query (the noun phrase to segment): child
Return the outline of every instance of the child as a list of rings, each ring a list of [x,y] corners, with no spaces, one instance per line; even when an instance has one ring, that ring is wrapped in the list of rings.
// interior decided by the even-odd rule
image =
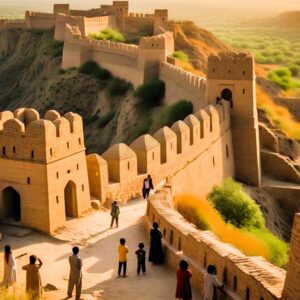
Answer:
[[[121,272],[123,266],[123,278],[127,277],[126,276],[127,261],[127,257],[128,249],[126,245],[125,246],[126,240],[123,238],[120,239],[120,244],[118,248],[119,258],[118,276],[119,277],[121,277]]]
[[[29,299],[39,299],[42,293],[42,288],[41,279],[39,271],[43,264],[41,260],[36,257],[35,255],[31,255],[29,258],[30,262],[28,265],[24,266],[23,267],[22,269],[26,271],[26,291],[29,297]],[[35,264],[38,259],[39,264]]]
[[[191,288],[190,279],[192,276],[192,272],[188,269],[189,265],[187,261],[183,260],[180,261],[179,269],[177,272],[177,282],[176,295],[176,299],[191,300],[192,298],[192,292]]]
[[[217,271],[215,266],[211,265],[209,265],[207,269],[207,271],[204,275],[204,279],[203,298],[205,300],[211,300],[215,299],[215,288],[221,288],[223,287],[223,283],[219,282],[216,277]]]
[[[142,270],[144,275],[146,275],[146,267],[145,263],[146,257],[146,251],[144,249],[144,245],[143,243],[139,243],[139,248],[135,253],[137,256],[138,263],[137,268],[137,274],[139,275],[142,268]]]

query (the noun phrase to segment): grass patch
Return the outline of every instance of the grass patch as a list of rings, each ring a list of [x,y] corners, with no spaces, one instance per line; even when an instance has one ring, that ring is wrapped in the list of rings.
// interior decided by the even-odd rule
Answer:
[[[193,104],[190,102],[185,100],[181,100],[173,104],[163,107],[154,117],[153,123],[151,131],[155,131],[160,128],[164,126],[170,126],[174,123],[179,120],[184,120],[186,116],[187,116],[192,113],[193,113]]]
[[[165,83],[162,81],[158,79],[152,79],[152,80],[138,87],[136,91],[135,92],[135,96],[140,99],[142,106],[146,108],[152,108],[161,105],[164,97],[165,95]]]
[[[112,76],[110,72],[107,70],[100,67],[96,62],[92,61],[87,61],[79,67],[78,71],[80,72],[78,73],[84,74],[91,75],[97,79],[102,80],[110,80]]]
[[[126,94],[129,90],[133,90],[133,85],[129,82],[126,81],[119,78],[113,78],[110,82],[108,87],[108,91],[111,97],[112,96],[122,96]]]
[[[237,228],[230,223],[226,223],[219,212],[215,209],[209,201],[190,195],[180,195],[176,197],[175,204],[179,212],[189,221],[193,223],[201,230],[206,230],[208,229],[215,233],[223,242],[230,244],[241,250],[245,254],[249,256],[262,256],[274,264],[281,267],[285,267],[288,259],[288,248],[286,244],[264,228],[261,229],[257,228]]]
[[[189,61],[189,57],[185,52],[181,51],[174,51],[172,55],[175,58],[183,62],[187,62]]]
[[[300,142],[300,123],[294,120],[287,108],[278,105],[273,101],[271,97],[266,94],[258,85],[256,90],[257,96],[257,104],[258,108],[266,112],[274,124],[290,137]]]
[[[152,120],[150,117],[144,116],[143,116],[142,120],[139,121],[137,126],[136,126],[132,129],[132,133],[130,137],[130,141],[134,141],[134,140],[142,135],[147,134],[149,131],[152,124]]]
[[[98,121],[97,127],[99,128],[103,128],[106,127],[107,124],[114,118],[115,114],[115,112],[110,112],[104,116],[100,117]]]
[[[110,28],[106,28],[108,29],[105,29],[99,33],[91,33],[90,32],[89,37],[97,40],[107,40],[117,42],[124,42],[125,40],[124,36],[117,30]]]

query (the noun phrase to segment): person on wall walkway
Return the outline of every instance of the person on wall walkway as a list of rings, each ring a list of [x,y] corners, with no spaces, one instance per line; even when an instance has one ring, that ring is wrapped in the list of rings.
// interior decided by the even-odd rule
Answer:
[[[177,280],[176,295],[176,299],[183,300],[191,300],[192,298],[192,292],[191,288],[190,279],[192,277],[192,273],[190,269],[188,268],[189,266],[188,262],[184,260],[181,260],[179,265],[179,269],[177,272]]]
[[[148,198],[150,191],[150,184],[147,178],[145,179],[144,179],[142,192],[143,194],[143,198],[146,199]]]
[[[160,230],[159,229],[159,225],[157,222],[153,222],[153,227],[150,232],[150,242],[149,261],[152,262],[154,264],[162,264],[164,260],[164,256],[162,243],[161,238],[162,240],[162,235]]]
[[[41,279],[39,271],[43,264],[41,260],[34,255],[31,255],[29,258],[30,263],[24,266],[23,267],[22,269],[26,271],[26,292],[28,296],[28,299],[33,300],[39,299],[41,297],[42,293],[42,286]],[[37,265],[36,261],[40,262]]]
[[[120,211],[120,209],[116,201],[115,200],[112,204],[111,209],[111,218],[112,216],[111,223],[111,229],[113,226],[115,220],[116,223],[116,227],[118,227],[118,223]]]
[[[79,258],[78,254],[80,249],[76,246],[72,248],[73,255],[69,257],[70,271],[69,279],[68,284],[68,291],[67,293],[69,298],[73,297],[72,296],[73,290],[75,285],[76,293],[76,300],[79,300],[80,298],[82,286],[82,262],[81,258]]]
[[[15,286],[17,278],[17,269],[16,260],[12,253],[10,245],[6,245],[4,248],[4,271],[3,284],[8,290],[9,286],[13,286],[15,292]]]
[[[221,283],[217,280],[216,276],[217,272],[216,267],[212,265],[209,265],[207,269],[207,271],[204,275],[204,281],[203,296],[203,300],[213,300],[217,299],[216,290],[216,288],[220,288],[223,287],[223,283]]]

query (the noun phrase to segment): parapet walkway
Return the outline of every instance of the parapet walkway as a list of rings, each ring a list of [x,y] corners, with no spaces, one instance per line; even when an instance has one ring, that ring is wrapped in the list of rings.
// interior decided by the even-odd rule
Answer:
[[[43,286],[49,283],[57,287],[58,291],[47,292],[44,299],[64,299],[66,295],[67,281],[69,268],[68,259],[72,245],[78,244],[81,249],[80,255],[83,259],[83,300],[100,299],[114,300],[115,299],[130,300],[134,299],[145,300],[159,299],[164,300],[175,299],[176,275],[174,271],[165,266],[154,266],[147,264],[147,275],[136,276],[136,258],[134,253],[139,242],[145,242],[147,253],[150,249],[143,223],[143,219],[146,209],[146,201],[141,199],[132,201],[125,205],[121,206],[120,225],[118,229],[109,229],[110,223],[110,212],[95,212],[83,218],[70,220],[65,228],[56,234],[54,239],[34,232],[24,238],[16,238],[8,235],[0,243],[1,250],[6,243],[11,243],[15,255],[27,254],[17,260],[19,272],[19,281],[24,287],[25,275],[21,268],[26,263],[30,254],[35,254],[43,260],[44,264],[41,271]],[[117,279],[117,247],[121,237],[126,238],[129,249],[128,266],[128,278]],[[200,299],[199,293],[196,291],[193,299]]]

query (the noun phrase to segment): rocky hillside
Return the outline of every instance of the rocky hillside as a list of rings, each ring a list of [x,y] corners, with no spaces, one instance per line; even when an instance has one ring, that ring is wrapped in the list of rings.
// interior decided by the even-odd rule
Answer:
[[[66,71],[60,70],[63,44],[53,41],[53,31],[19,30],[15,29],[0,32],[0,110],[13,110],[19,107],[34,107],[42,114],[50,108],[55,109],[62,113],[69,111],[76,112],[83,116],[84,122],[87,151],[100,153],[104,151],[112,144],[119,142],[131,143],[138,136],[150,131],[154,131],[156,120],[164,110],[164,106],[145,110],[134,95],[134,91],[130,89],[123,95],[115,95],[111,92],[115,79],[101,80],[81,72],[74,68]],[[231,50],[225,44],[221,42],[211,33],[195,26],[192,22],[174,23],[176,50],[182,50],[189,55],[190,63],[184,67],[197,74],[205,75],[207,58],[208,54]],[[281,195],[278,191],[278,186],[274,186],[272,179],[276,175],[269,172],[265,178],[272,185],[266,185],[261,189],[251,189],[252,196],[261,204],[270,229],[278,235],[288,240],[292,222],[293,213],[298,210],[298,206],[291,203],[288,209],[289,214],[285,214],[285,197],[289,198],[289,192],[280,187]],[[274,135],[278,145],[270,153],[269,149],[262,149],[265,155],[276,155],[277,159],[286,162],[286,166],[295,173],[299,171],[300,151],[298,143],[290,139],[281,131],[277,128],[264,109],[260,111],[260,121],[266,125],[272,133],[267,136],[267,140]],[[266,98],[265,104],[270,107],[271,100],[279,95],[275,86],[261,76],[258,76],[258,89]]]
[[[21,30],[14,29],[0,32],[0,110],[13,110],[18,107],[34,107],[42,114],[49,108],[58,110],[62,113],[69,111],[73,111],[82,115],[84,119],[86,141],[88,152],[102,152],[112,144],[118,142],[129,142],[150,128],[149,121],[145,119],[138,100],[134,97],[132,91],[123,96],[111,96],[109,92],[110,82],[98,80],[92,76],[79,73],[75,68],[65,72],[60,69],[63,44],[53,41],[53,31]],[[206,60],[209,53],[229,49],[208,31],[198,28],[192,22],[186,22],[176,26],[176,48],[187,52],[191,59],[193,71],[203,74],[205,70]],[[149,113],[154,114],[158,112],[159,108]]]

